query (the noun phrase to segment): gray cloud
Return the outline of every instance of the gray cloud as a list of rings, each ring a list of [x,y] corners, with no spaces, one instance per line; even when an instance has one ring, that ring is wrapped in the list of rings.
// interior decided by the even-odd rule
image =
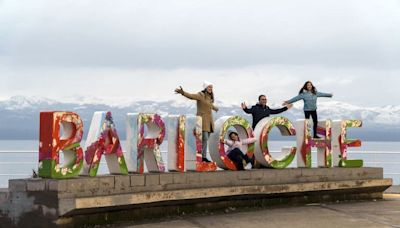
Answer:
[[[382,68],[397,68],[400,61],[400,1],[348,1],[344,2],[330,1],[228,1],[112,1],[105,1],[3,1],[3,12],[0,17],[2,40],[1,47],[9,64],[78,67],[87,66],[122,67],[126,68],[233,67],[254,65],[275,64],[301,65],[308,64],[326,65],[332,67],[360,66]]]

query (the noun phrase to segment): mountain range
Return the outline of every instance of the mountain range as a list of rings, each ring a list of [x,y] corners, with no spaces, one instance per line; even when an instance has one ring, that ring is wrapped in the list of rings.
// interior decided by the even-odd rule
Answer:
[[[80,115],[84,122],[85,129],[85,133],[87,133],[93,113],[96,111],[111,111],[121,139],[125,139],[125,119],[126,113],[139,112],[144,112],[157,113],[162,115],[169,114],[195,114],[196,108],[195,102],[191,101],[183,101],[180,99],[172,101],[129,101],[129,99],[125,99],[118,101],[108,101],[97,98],[77,97],[66,102],[62,102],[47,98],[37,97],[14,96],[4,100],[0,100],[0,139],[38,139],[39,125],[39,115],[40,111],[73,111]],[[368,107],[359,106],[337,101],[330,100],[318,103],[318,114],[320,119],[359,119],[363,120],[363,127],[360,129],[353,129],[349,131],[349,135],[363,140],[374,141],[400,141],[400,106]],[[214,115],[214,119],[227,115],[239,115],[251,120],[250,116],[241,111],[240,104],[227,104],[220,101],[216,101],[216,105],[221,109]],[[295,107],[286,112],[279,114],[293,120],[303,118],[302,103],[298,102]],[[281,104],[267,104],[272,108],[280,108]],[[282,139],[275,135],[275,139]]]

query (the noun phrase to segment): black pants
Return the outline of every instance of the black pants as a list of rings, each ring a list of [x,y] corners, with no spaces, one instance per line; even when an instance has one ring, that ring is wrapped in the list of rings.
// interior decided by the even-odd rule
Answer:
[[[304,111],[305,115],[306,120],[307,119],[310,119],[310,115],[312,117],[313,121],[313,128],[314,138],[316,138],[317,134],[317,130],[318,120],[317,111],[315,110],[313,111]]]
[[[233,161],[238,171],[239,170],[244,170],[243,160],[247,162],[247,163],[251,163],[254,164],[254,156],[251,158],[248,157],[247,154],[243,154],[241,150],[237,148],[236,148],[232,150],[227,155],[229,159]]]

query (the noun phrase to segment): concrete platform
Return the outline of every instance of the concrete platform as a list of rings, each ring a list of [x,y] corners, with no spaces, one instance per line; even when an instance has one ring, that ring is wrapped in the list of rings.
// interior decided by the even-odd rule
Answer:
[[[195,213],[203,211],[223,210],[230,207],[239,208],[281,204],[286,205],[328,202],[346,200],[360,200],[381,199],[385,190],[392,185],[392,179],[383,179],[383,168],[296,168],[277,170],[272,169],[237,171],[223,171],[203,173],[194,172],[182,173],[168,173],[132,174],[125,176],[116,175],[102,176],[92,178],[82,177],[65,180],[35,179],[26,179],[10,180],[8,192],[0,192],[0,207],[1,213],[0,224],[7,224],[7,227],[18,226],[23,227],[30,226],[50,227],[59,226],[71,227],[81,225],[102,224],[178,215],[184,213]]]
[[[313,204],[291,207],[258,208],[241,210],[236,208],[230,208],[223,212],[219,213],[212,213],[200,215],[182,216],[165,220],[147,221],[140,223],[127,223],[113,227],[117,228],[121,227],[128,228],[132,227],[139,228],[163,228],[167,227],[182,228],[228,227],[235,228],[286,227],[309,228],[315,227],[334,228],[353,228],[400,227],[400,195],[385,195],[383,200],[359,202],[345,202],[322,204]]]

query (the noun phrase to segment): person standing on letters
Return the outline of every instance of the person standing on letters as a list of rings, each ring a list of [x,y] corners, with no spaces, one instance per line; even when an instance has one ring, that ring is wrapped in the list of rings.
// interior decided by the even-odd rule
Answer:
[[[203,90],[197,93],[193,94],[184,91],[182,87],[175,89],[175,93],[179,93],[189,99],[196,100],[197,104],[197,116],[202,116],[202,162],[211,162],[207,158],[207,152],[208,140],[210,135],[214,130],[214,123],[212,114],[212,110],[217,112],[218,108],[214,105],[214,101],[213,84],[207,81],[204,81],[203,86]]]

